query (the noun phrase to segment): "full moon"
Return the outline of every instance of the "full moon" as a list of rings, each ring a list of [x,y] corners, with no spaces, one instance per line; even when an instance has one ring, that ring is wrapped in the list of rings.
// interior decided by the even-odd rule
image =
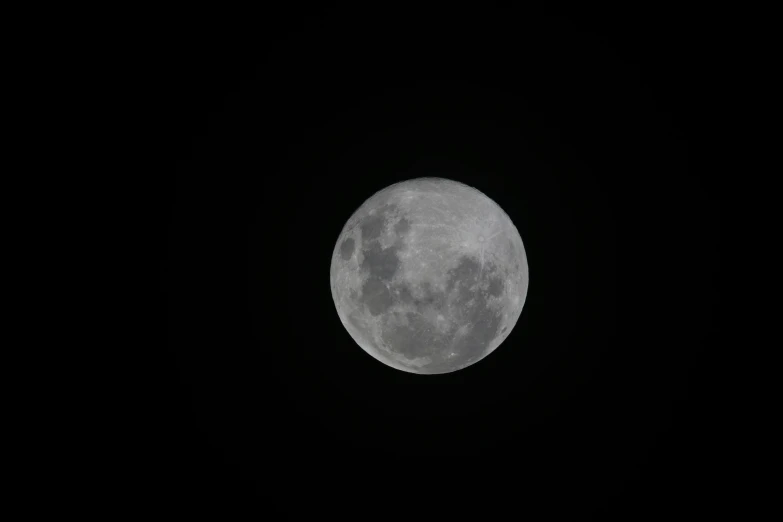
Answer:
[[[330,270],[331,291],[339,317],[354,341],[372,357],[395,369],[418,374],[441,374],[460,370],[481,360],[496,349],[510,333],[520,316],[528,290],[529,274],[526,255],[520,234],[506,213],[491,199],[479,191],[462,183],[440,178],[419,178],[398,183],[379,191],[362,204],[347,221],[335,245]]]

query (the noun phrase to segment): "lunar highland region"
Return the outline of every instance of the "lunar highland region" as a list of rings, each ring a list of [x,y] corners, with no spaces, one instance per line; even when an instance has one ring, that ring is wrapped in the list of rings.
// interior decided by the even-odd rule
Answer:
[[[420,178],[395,184],[374,194],[352,215],[342,230],[333,252],[330,274],[331,290],[337,311],[346,329],[359,346],[376,359],[393,368],[419,374],[442,374],[462,369],[479,361],[497,348],[512,330],[522,311],[529,283],[527,259],[520,235],[508,216],[496,203],[479,191],[462,183],[440,178]]]

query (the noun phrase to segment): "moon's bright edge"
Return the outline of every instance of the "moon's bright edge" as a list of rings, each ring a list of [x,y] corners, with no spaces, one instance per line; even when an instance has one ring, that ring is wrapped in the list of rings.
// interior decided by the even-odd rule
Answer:
[[[498,347],[512,330],[520,315],[527,295],[529,277],[527,259],[520,235],[508,216],[496,203],[479,191],[464,184],[440,178],[420,178],[399,183],[383,189],[364,202],[346,223],[334,248],[330,277],[332,294],[340,318],[352,338],[371,356],[393,368],[419,374],[440,374],[462,369],[481,360]]]

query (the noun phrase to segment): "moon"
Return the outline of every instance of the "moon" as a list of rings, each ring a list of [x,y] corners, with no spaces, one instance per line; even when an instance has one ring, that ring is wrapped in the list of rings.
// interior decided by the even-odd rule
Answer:
[[[354,341],[372,357],[392,368],[416,374],[443,374],[463,369],[483,359],[500,345],[514,327],[522,311],[529,285],[528,263],[520,234],[508,216],[495,202],[478,190],[462,183],[442,178],[417,178],[392,185],[377,192],[361,205],[347,221],[335,245],[330,270],[331,291],[339,317]]]

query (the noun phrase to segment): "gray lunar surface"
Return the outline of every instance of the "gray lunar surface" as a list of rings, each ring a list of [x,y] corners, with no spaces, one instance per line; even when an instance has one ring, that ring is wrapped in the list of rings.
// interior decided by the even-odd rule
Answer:
[[[528,290],[529,278],[527,259],[520,234],[506,213],[483,193],[462,183],[440,178],[419,178],[395,184],[374,194],[348,219],[334,247],[330,272],[331,291],[337,311],[346,329],[359,346],[376,359],[393,368],[420,374],[438,374],[456,371],[478,362],[497,348],[509,334],[520,316]]]

